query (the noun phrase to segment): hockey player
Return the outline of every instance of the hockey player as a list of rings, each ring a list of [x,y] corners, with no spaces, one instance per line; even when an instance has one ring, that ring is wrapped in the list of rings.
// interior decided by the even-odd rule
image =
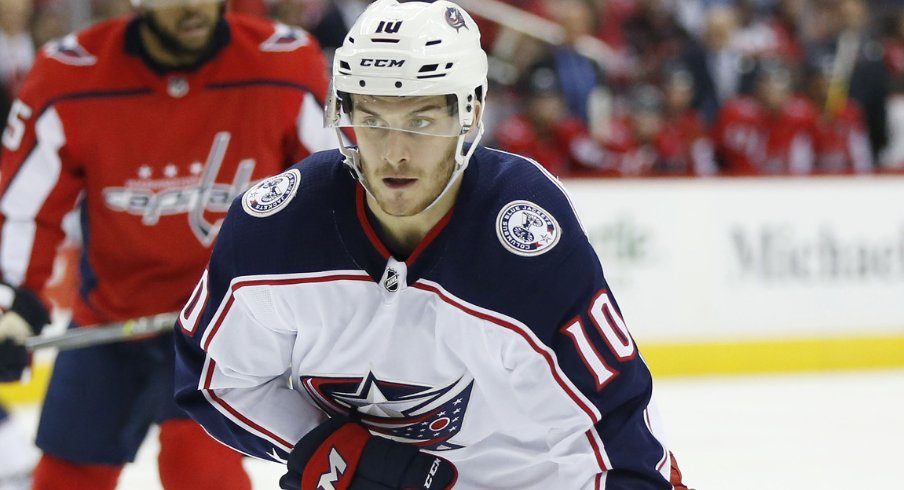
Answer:
[[[742,95],[729,100],[721,107],[713,132],[716,152],[726,174],[731,175],[801,175],[811,173],[814,164],[813,135],[817,114],[812,104],[806,99],[794,93],[792,69],[785,62],[778,60],[764,60],[756,72],[753,95]]]
[[[248,454],[288,465],[280,486],[289,489],[489,489],[669,489],[680,484],[679,474],[670,475],[670,456],[654,402],[650,374],[627,328],[595,254],[562,188],[540,165],[525,158],[479,146],[488,65],[474,21],[453,2],[377,0],[359,17],[334,57],[332,98],[327,105],[329,126],[354,130],[357,146],[315,154],[285,172],[257,184],[233,203],[208,266],[180,316],[177,334],[177,401],[218,440]]]
[[[20,376],[27,357],[17,338],[39,331],[47,321],[46,300],[38,296],[50,274],[55,249],[64,236],[59,224],[64,214],[80,202],[84,241],[79,298],[73,309],[74,328],[180,310],[204,267],[230,201],[255,181],[280,172],[312,151],[335,147],[335,136],[322,127],[323,104],[327,91],[326,67],[317,43],[303,31],[257,19],[224,14],[223,0],[134,0],[137,16],[105,22],[45,46],[13,106],[4,133],[0,190],[0,313],[0,371],[7,380]],[[248,489],[251,483],[241,467],[241,455],[213,441],[173,403],[173,336],[165,335],[145,340],[62,352],[57,358],[40,419],[36,443],[45,452],[34,475],[34,489],[114,489],[123,464],[132,461],[151,424],[160,423],[160,476],[165,489]]]
[[[872,172],[874,165],[870,148],[868,130],[864,114],[857,102],[847,97],[831,97],[832,75],[835,60],[830,56],[813,56],[804,63],[805,92],[815,108],[819,108],[815,121],[813,134],[814,158],[814,173],[827,174],[847,174]]]

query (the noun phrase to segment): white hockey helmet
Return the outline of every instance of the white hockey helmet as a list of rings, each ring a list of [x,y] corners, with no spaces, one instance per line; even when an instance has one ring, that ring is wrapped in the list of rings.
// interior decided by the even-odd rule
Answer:
[[[440,198],[464,170],[483,132],[483,125],[478,114],[476,101],[483,103],[487,88],[487,57],[480,44],[480,33],[474,20],[456,4],[447,0],[377,0],[361,14],[334,55],[331,86],[325,114],[326,126],[338,129],[347,123],[343,109],[352,106],[346,98],[351,94],[379,96],[454,96],[459,126],[454,136],[458,138],[455,156],[456,164],[446,188],[434,202]],[[340,148],[358,179],[367,188],[356,149],[343,147],[340,133]],[[467,140],[471,142],[470,149],[463,148]]]

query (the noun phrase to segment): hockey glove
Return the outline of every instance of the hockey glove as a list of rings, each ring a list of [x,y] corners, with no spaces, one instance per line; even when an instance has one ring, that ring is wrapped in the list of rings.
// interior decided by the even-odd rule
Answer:
[[[19,380],[30,358],[22,342],[28,337],[39,334],[45,325],[50,323],[49,314],[41,301],[29,290],[22,288],[15,288],[5,283],[0,282],[0,381],[5,382]]]
[[[452,488],[457,478],[457,471],[454,465],[447,460],[419,450],[413,446],[371,435],[363,425],[346,417],[334,417],[321,424],[302,438],[290,453],[288,459],[288,471],[280,480],[280,488],[288,490],[307,490],[324,489],[347,490],[446,490]]]

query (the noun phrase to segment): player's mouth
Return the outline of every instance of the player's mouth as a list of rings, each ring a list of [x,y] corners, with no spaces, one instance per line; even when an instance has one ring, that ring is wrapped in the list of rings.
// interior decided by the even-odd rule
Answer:
[[[179,23],[178,27],[180,32],[185,36],[191,38],[199,38],[201,39],[206,38],[209,30],[209,23],[203,16],[193,16],[182,19]]]
[[[386,187],[397,190],[404,189],[413,186],[417,181],[417,179],[411,178],[406,178],[389,177],[381,179]]]

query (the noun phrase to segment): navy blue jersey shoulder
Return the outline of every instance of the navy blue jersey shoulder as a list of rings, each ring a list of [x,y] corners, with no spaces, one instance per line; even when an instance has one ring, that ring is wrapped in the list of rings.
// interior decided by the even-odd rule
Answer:
[[[548,340],[561,325],[585,306],[588,298],[605,285],[600,264],[566,194],[558,182],[537,164],[523,157],[486,148],[478,148],[469,166],[445,237],[447,241],[440,264],[424,276],[442,285],[446,290],[473,304],[508,315],[526,324],[543,339]]]
[[[559,182],[537,163],[522,156],[484,147],[478,147],[472,158],[469,171],[473,173],[472,178],[465,181],[462,196],[456,203],[456,209],[465,209],[476,206],[496,206],[519,200],[524,200],[535,203],[553,214],[562,218],[569,228],[575,226],[580,227],[576,220],[570,221],[575,217],[571,204]]]
[[[342,162],[342,155],[335,149],[315,153],[292,166],[288,171],[298,170],[300,177],[297,191],[291,201],[274,214],[262,217],[249,214],[242,206],[243,195],[234,200],[222,227],[218,244],[220,265],[229,265],[235,268],[231,273],[232,277],[251,275],[302,273],[355,268],[343,250],[337,234],[333,209],[337,201],[343,198],[353,199],[355,182]]]

